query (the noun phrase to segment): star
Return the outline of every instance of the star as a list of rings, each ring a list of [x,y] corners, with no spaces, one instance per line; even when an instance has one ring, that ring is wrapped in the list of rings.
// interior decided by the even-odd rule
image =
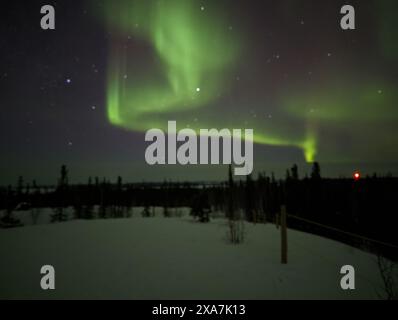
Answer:
[[[94,72],[94,73],[98,73],[98,70],[95,64],[92,64],[92,68]]]
[[[67,84],[71,84],[72,80],[69,78],[67,78],[66,81]]]

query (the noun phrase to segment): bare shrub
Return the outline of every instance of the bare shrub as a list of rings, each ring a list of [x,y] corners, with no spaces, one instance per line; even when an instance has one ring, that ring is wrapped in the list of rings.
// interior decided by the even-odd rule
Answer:
[[[37,225],[38,220],[41,213],[41,209],[39,208],[31,208],[31,210],[30,211],[33,225]]]
[[[240,214],[238,215],[235,214],[234,216],[228,219],[228,227],[227,238],[229,242],[236,245],[236,244],[240,244],[244,242],[245,238],[245,225],[243,219],[242,219]]]
[[[385,258],[379,254],[377,259],[377,263],[383,283],[382,289],[383,293],[378,293],[379,297],[383,299],[392,300],[398,300],[398,285],[397,281],[398,275],[398,264],[392,261]]]

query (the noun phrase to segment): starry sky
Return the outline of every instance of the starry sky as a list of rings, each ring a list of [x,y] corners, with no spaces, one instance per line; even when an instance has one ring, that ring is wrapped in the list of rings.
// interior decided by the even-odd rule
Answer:
[[[196,180],[224,178],[227,172],[223,166],[182,167],[178,166],[150,167],[145,163],[145,132],[152,128],[166,129],[168,120],[176,120],[180,128],[242,128],[255,129],[255,171],[264,170],[282,174],[294,163],[298,163],[304,175],[313,160],[319,161],[326,176],[350,175],[354,169],[370,174],[376,171],[398,173],[398,125],[397,92],[398,26],[396,1],[342,1],[284,0],[278,1],[202,0],[38,1],[12,1],[3,5],[1,23],[0,116],[1,171],[0,184],[14,183],[19,175],[45,183],[55,182],[60,164],[68,164],[73,182],[85,182],[89,176],[116,178],[120,174],[128,181]],[[40,29],[40,7],[45,4],[54,5],[56,12],[56,30],[46,31]],[[345,4],[352,4],[356,10],[356,30],[343,31],[340,27],[340,8]]]

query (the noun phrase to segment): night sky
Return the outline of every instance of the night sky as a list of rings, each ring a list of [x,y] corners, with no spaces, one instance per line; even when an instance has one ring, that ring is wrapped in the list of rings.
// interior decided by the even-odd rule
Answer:
[[[54,183],[61,163],[69,166],[72,182],[85,182],[89,176],[105,176],[113,180],[119,175],[130,181],[160,181],[164,179],[197,180],[225,178],[225,167],[185,167],[177,166],[151,167],[145,164],[145,131],[154,128],[166,129],[168,120],[176,120],[180,128],[252,128],[255,133],[255,171],[264,170],[281,174],[294,163],[299,163],[303,175],[313,160],[319,161],[326,176],[350,175],[353,170],[398,174],[398,111],[397,107],[398,5],[397,1],[314,1],[310,0],[252,1],[189,1],[168,0],[150,1],[9,1],[3,5],[1,22],[0,117],[1,171],[0,184],[15,183],[20,174],[27,180],[37,179],[39,183]],[[45,4],[54,5],[56,12],[56,30],[43,31],[40,27],[40,7]],[[356,10],[356,30],[343,31],[340,26],[342,4],[352,4]]]

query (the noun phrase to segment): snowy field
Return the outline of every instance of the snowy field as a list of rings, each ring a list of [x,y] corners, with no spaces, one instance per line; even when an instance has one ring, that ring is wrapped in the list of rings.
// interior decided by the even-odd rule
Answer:
[[[55,224],[41,224],[14,229],[0,229],[0,299],[20,298],[31,299],[234,299],[377,299],[381,288],[381,280],[374,256],[334,241],[292,230],[288,230],[289,248],[289,265],[280,265],[280,231],[270,224],[245,224],[246,235],[244,244],[234,245],[228,244],[226,220],[213,218],[210,224],[195,223],[186,215],[180,218],[163,218],[158,214],[153,218],[142,218],[135,207],[132,218],[127,219],[109,220],[73,221]],[[340,287],[340,268],[347,264],[356,267],[356,291],[343,291]],[[56,274],[56,291],[42,291],[40,287],[40,267],[48,264],[54,266]],[[47,220],[45,213],[41,219]]]

